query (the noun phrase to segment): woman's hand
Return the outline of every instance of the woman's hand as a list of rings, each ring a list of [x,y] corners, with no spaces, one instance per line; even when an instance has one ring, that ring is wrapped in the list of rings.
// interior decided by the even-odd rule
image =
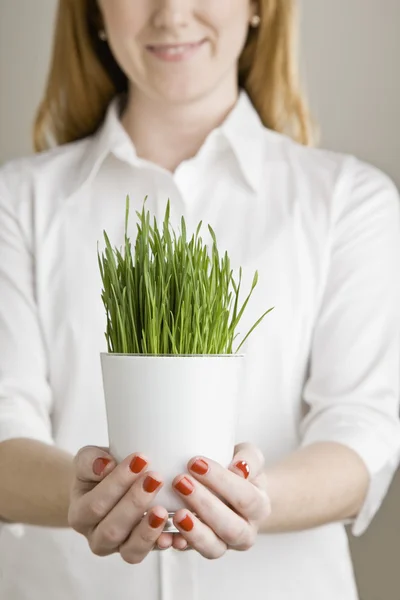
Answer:
[[[229,549],[241,551],[250,549],[254,544],[260,528],[269,515],[271,510],[266,488],[264,472],[264,458],[261,451],[255,445],[244,443],[236,446],[234,458],[228,470],[208,458],[198,457],[188,462],[189,475],[180,475],[173,480],[173,488],[187,503],[192,512],[186,509],[181,509],[174,515],[174,523],[182,534],[175,534],[173,546],[178,549],[185,549],[186,544],[196,550],[205,557],[211,559],[219,558]],[[200,518],[195,518],[194,512]]]
[[[156,473],[147,471],[148,461],[143,455],[133,454],[119,464],[104,449],[90,446],[80,450],[75,458],[74,465],[75,472],[71,493],[68,520],[71,527],[86,537],[93,553],[99,556],[105,556],[119,551],[124,560],[131,564],[140,563],[153,548],[158,540],[159,547],[166,548],[172,546],[172,534],[162,533],[168,514],[165,508],[159,506],[153,507],[144,518],[143,515],[163,485],[162,478]]]

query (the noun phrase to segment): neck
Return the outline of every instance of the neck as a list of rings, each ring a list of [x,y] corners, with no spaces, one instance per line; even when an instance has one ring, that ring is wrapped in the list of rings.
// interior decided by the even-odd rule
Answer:
[[[237,101],[238,95],[238,88],[236,84],[224,89],[216,89],[200,98],[186,103],[169,103],[168,101],[150,98],[131,86],[125,111],[122,118],[122,124],[133,141],[136,151],[139,156],[173,172],[181,162],[195,156],[210,132],[223,122]]]

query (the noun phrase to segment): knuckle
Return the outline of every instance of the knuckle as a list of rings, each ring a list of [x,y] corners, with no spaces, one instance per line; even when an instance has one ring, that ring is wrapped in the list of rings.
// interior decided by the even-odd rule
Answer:
[[[239,524],[229,529],[224,537],[225,542],[230,546],[236,547],[246,542],[249,537],[248,526],[245,522]]]
[[[198,494],[196,501],[198,508],[198,512],[204,514],[212,514],[213,512],[213,500],[211,495],[209,494]]]
[[[93,536],[93,537],[88,538],[89,545],[91,552],[95,555],[100,557],[105,556],[109,553],[105,551],[105,550],[103,546],[99,543],[97,536]]]
[[[250,550],[253,546],[255,541],[254,535],[250,534],[252,533],[247,533],[245,537],[238,545],[234,546],[235,550],[242,551],[246,551]]]
[[[92,500],[91,500],[88,506],[88,511],[89,513],[95,520],[100,521],[104,516],[106,512],[106,508],[104,504],[105,503],[98,499],[94,499]]]
[[[155,535],[153,532],[146,528],[147,529],[144,529],[139,532],[139,536],[140,542],[144,543],[147,546],[151,547],[154,545],[155,541]],[[158,533],[159,532],[155,532],[157,537]]]
[[[234,548],[237,551],[241,552],[245,552],[249,550],[253,547],[253,543],[248,543],[244,544],[241,544],[241,545]]]
[[[109,524],[98,529],[98,534],[103,543],[107,546],[115,547],[119,545],[124,538],[123,532],[117,527],[115,525]]]
[[[142,526],[137,526],[132,537],[128,541],[127,543],[121,545],[118,549],[123,560],[129,564],[137,564],[141,563],[154,546],[157,538],[157,532],[151,531],[148,527],[144,527],[142,521]]]
[[[270,502],[268,494],[264,490],[257,487],[253,486],[252,493],[246,498],[241,502],[239,498],[239,505],[241,505],[241,509],[245,511],[245,514],[249,515],[253,518],[257,518],[257,515],[264,514],[266,507],[269,507]]]
[[[259,505],[259,499],[256,495],[252,494],[251,496],[244,498],[239,498],[237,504],[238,509],[241,514],[252,514],[258,509]]]
[[[211,560],[216,560],[222,557],[226,553],[227,549],[226,547],[219,547],[221,548],[216,548],[212,550],[204,551],[202,554],[206,559]]]
[[[120,550],[120,555],[123,560],[127,563],[131,565],[140,564],[143,560],[143,555],[139,555],[138,553],[132,552],[132,550],[128,550],[127,548],[121,547]]]
[[[91,446],[85,446],[81,448],[80,448],[76,454],[74,458],[75,465],[76,464],[80,464],[86,459],[87,455],[90,450],[93,450]]]

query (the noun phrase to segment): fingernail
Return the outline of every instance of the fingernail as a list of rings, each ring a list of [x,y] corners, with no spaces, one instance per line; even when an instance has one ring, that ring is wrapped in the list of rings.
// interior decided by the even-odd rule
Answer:
[[[236,463],[235,464],[234,466],[241,471],[242,471],[243,474],[245,479],[246,479],[249,477],[250,473],[250,469],[248,463],[244,461],[240,461]]]
[[[158,516],[153,513],[151,513],[149,517],[149,521],[150,527],[154,528],[155,529],[159,528],[164,521],[164,518],[162,518]]]
[[[144,481],[143,484],[143,489],[148,493],[153,493],[161,484],[161,482],[157,480],[150,476],[147,476]]]
[[[140,473],[147,465],[148,464],[146,460],[145,460],[139,456],[135,456],[130,463],[129,467],[132,472],[136,474]]]
[[[102,474],[107,466],[111,461],[110,459],[100,457],[95,459],[92,466],[94,474],[98,476],[102,475]]]
[[[189,532],[193,529],[194,525],[193,521],[192,520],[189,515],[185,515],[187,516],[180,522],[178,522],[179,527],[181,527],[185,532]]]
[[[194,486],[190,480],[185,477],[180,480],[180,481],[176,483],[174,487],[182,494],[186,496],[190,495],[193,491],[194,490]]]
[[[209,470],[209,466],[207,462],[205,460],[201,459],[196,459],[196,461],[191,465],[190,469],[195,473],[199,475],[205,475]]]

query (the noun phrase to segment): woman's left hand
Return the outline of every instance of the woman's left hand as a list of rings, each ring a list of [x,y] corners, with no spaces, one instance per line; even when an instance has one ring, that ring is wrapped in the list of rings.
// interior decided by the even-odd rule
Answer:
[[[214,559],[223,556],[228,549],[243,551],[250,549],[254,544],[261,525],[267,519],[271,510],[266,488],[264,470],[264,458],[262,452],[252,444],[243,443],[236,446],[234,457],[228,469],[205,457],[197,457],[189,461],[188,468],[190,474],[178,475],[173,482],[173,488],[187,504],[190,510],[179,509],[174,516],[174,523],[181,533],[174,535],[173,548],[184,550],[188,547],[195,549],[205,558]],[[193,511],[198,517],[194,516]]]

